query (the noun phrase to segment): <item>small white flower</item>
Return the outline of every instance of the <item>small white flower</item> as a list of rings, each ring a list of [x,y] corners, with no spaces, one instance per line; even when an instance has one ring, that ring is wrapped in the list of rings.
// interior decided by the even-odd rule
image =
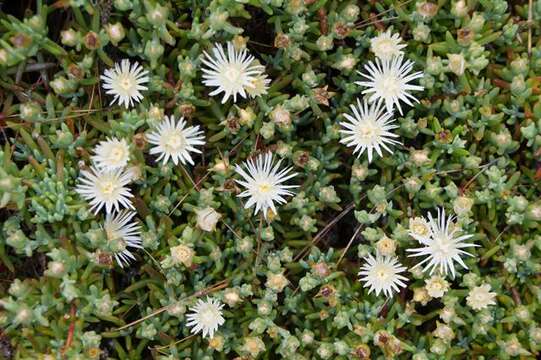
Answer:
[[[414,267],[417,267],[428,262],[423,271],[429,270],[431,276],[434,270],[438,270],[443,275],[447,275],[450,270],[453,277],[455,276],[455,270],[454,261],[458,262],[461,266],[467,269],[466,265],[460,255],[474,256],[473,255],[461,249],[478,245],[471,243],[465,243],[464,241],[474,236],[470,234],[457,236],[459,230],[454,222],[455,217],[453,216],[446,218],[444,209],[438,209],[438,216],[435,220],[429,212],[428,217],[428,223],[430,230],[427,235],[423,235],[410,230],[409,235],[421,243],[424,247],[413,249],[407,249],[408,252],[412,252],[411,257],[426,256],[426,258]]]
[[[490,305],[495,305],[496,303],[495,301],[496,293],[490,291],[491,289],[490,284],[482,284],[481,286],[477,286],[470,290],[469,294],[466,299],[468,306],[475,310],[481,310],[485,308]]]
[[[366,150],[368,154],[368,159],[371,163],[374,149],[381,158],[383,156],[382,152],[382,148],[392,154],[392,150],[387,146],[401,143],[393,139],[399,136],[389,131],[399,127],[393,124],[392,113],[386,112],[380,103],[373,103],[370,107],[365,99],[362,104],[357,98],[357,105],[351,104],[351,109],[354,115],[343,114],[348,121],[344,121],[339,124],[344,128],[339,131],[345,136],[339,141],[349,147],[355,147],[353,154],[358,153],[359,158]]]
[[[174,116],[166,116],[164,121],[159,124],[157,130],[147,135],[148,142],[155,145],[150,151],[150,154],[159,154],[157,161],[163,160],[163,164],[166,164],[170,157],[176,166],[179,162],[184,165],[185,163],[194,164],[190,152],[200,153],[202,152],[194,147],[205,144],[203,133],[198,126],[194,126],[186,127],[186,123],[182,116],[177,123]]]
[[[438,275],[434,275],[429,279],[425,280],[425,287],[427,291],[428,295],[434,298],[440,298],[448,291],[449,287],[449,283],[445,279]]]
[[[407,279],[406,277],[398,274],[406,271],[406,267],[402,266],[398,261],[398,257],[385,257],[377,254],[375,258],[370,254],[363,258],[366,262],[360,269],[361,270],[358,274],[361,282],[364,282],[364,287],[369,289],[369,294],[375,291],[376,296],[383,292],[388,298],[392,296],[393,292],[399,292],[401,287],[405,287]]]
[[[124,105],[126,109],[135,103],[139,102],[144,98],[140,91],[147,90],[147,87],[143,85],[149,81],[148,72],[137,62],[130,64],[129,59],[123,59],[120,64],[116,63],[114,68],[105,70],[103,75],[100,77],[103,82],[103,87],[106,91],[107,94],[115,96],[110,105],[112,105],[117,101],[120,106]]]
[[[95,155],[92,156],[92,160],[96,165],[96,166],[102,170],[115,170],[124,168],[127,164],[130,156],[129,147],[125,139],[119,140],[115,138],[111,138],[101,142],[95,147],[94,151]]]
[[[101,171],[93,167],[89,171],[85,170],[81,171],[81,175],[79,178],[80,184],[77,185],[75,191],[81,195],[85,199],[90,201],[91,208],[96,215],[104,205],[107,213],[110,213],[114,209],[119,212],[121,206],[127,208],[134,209],[130,199],[133,195],[130,190],[126,185],[129,184],[132,178],[131,173],[119,169],[111,171]]]
[[[354,82],[357,84],[367,88],[361,93],[369,95],[368,102],[384,102],[388,112],[391,113],[396,105],[397,108],[402,115],[402,109],[400,105],[400,100],[411,106],[418,101],[409,91],[420,91],[424,89],[422,86],[410,84],[411,81],[423,77],[423,72],[417,72],[410,74],[414,64],[411,60],[404,60],[403,54],[388,60],[381,60],[377,57],[374,61],[369,61],[365,66],[366,73],[357,72],[368,80]]]
[[[199,299],[195,306],[190,308],[191,313],[186,316],[188,321],[187,326],[192,328],[191,333],[195,334],[202,332],[202,336],[205,337],[209,336],[211,338],[213,337],[219,326],[223,325],[225,321],[224,317],[222,315],[222,309],[224,305],[219,302],[218,300],[208,297],[206,301]]]
[[[243,180],[234,180],[247,189],[238,195],[238,197],[249,197],[244,208],[249,208],[255,205],[255,215],[262,209],[265,219],[267,218],[267,212],[270,207],[275,214],[277,213],[274,202],[281,204],[287,203],[283,196],[291,196],[295,194],[288,189],[299,187],[296,185],[283,185],[282,183],[296,176],[297,172],[289,174],[291,167],[280,170],[281,159],[273,166],[273,157],[271,153],[267,153],[258,155],[255,161],[251,160],[244,162],[247,172],[240,166],[236,164],[236,172],[242,176]]]
[[[237,102],[237,94],[246,99],[248,89],[253,90],[256,88],[255,82],[259,79],[265,86],[265,79],[261,77],[264,71],[264,67],[257,62],[253,56],[248,54],[248,50],[245,48],[241,50],[236,50],[232,42],[227,42],[227,56],[221,44],[217,44],[212,48],[213,57],[206,52],[202,62],[208,68],[202,68],[203,74],[203,84],[207,86],[216,88],[209,94],[213,96],[224,92],[222,103],[224,103],[231,97],[233,97],[233,102]]]
[[[124,210],[116,214],[107,213],[103,228],[109,241],[121,241],[123,244],[122,249],[114,253],[115,258],[120,267],[122,267],[129,264],[130,260],[135,260],[135,258],[128,247],[135,248],[143,248],[142,244],[142,240],[140,236],[140,226],[134,222],[130,222],[136,213],[132,211]]]
[[[371,50],[377,57],[383,60],[389,60],[393,57],[398,56],[404,53],[400,50],[406,47],[406,45],[400,43],[402,39],[398,33],[392,34],[391,29],[389,29],[385,32],[381,33],[375,37],[370,40]]]

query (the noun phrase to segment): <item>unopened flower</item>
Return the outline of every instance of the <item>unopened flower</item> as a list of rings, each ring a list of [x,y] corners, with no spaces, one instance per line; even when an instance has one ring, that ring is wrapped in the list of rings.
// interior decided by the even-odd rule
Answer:
[[[370,40],[370,49],[376,56],[382,60],[389,60],[394,57],[403,54],[402,49],[406,47],[406,44],[401,44],[401,36],[397,33],[392,33],[390,28],[385,32],[381,33],[375,37]]]
[[[227,56],[222,44],[216,44],[212,50],[212,56],[205,52],[202,62],[207,68],[202,68],[203,74],[203,84],[210,87],[217,88],[210,93],[211,97],[224,92],[222,103],[225,103],[231,96],[236,103],[238,94],[246,99],[248,88],[254,89],[254,82],[264,73],[264,67],[255,61],[255,58],[249,54],[247,49],[236,50],[232,42],[227,42]],[[259,78],[263,83],[265,86],[265,78]]]
[[[453,209],[455,213],[459,216],[461,216],[465,215],[469,213],[474,203],[474,199],[464,196],[458,196],[453,202]]]
[[[411,218],[409,221],[409,232],[418,236],[426,237],[430,235],[430,228],[429,224],[425,219],[424,217],[414,217],[416,218]]]
[[[485,308],[490,305],[495,305],[496,303],[495,301],[496,293],[490,291],[491,289],[490,285],[485,283],[479,286],[477,286],[470,290],[470,292],[466,299],[468,306],[475,310],[481,310]]]
[[[195,257],[195,251],[190,247],[182,244],[177,246],[170,248],[171,256],[174,262],[178,264],[182,264],[188,268],[192,266],[193,260],[194,255]]]
[[[143,98],[141,91],[147,90],[147,87],[143,85],[149,81],[148,72],[135,61],[132,65],[128,59],[123,59],[120,64],[116,63],[114,68],[105,70],[104,74],[100,77],[103,82],[103,87],[106,91],[107,94],[115,96],[114,97],[111,103],[112,106],[117,100],[120,106],[124,105],[126,109],[136,103],[140,102]]]
[[[120,206],[127,208],[134,209],[130,199],[133,195],[130,190],[126,185],[131,182],[131,173],[119,169],[112,171],[102,171],[93,167],[89,171],[85,170],[81,171],[81,175],[79,178],[80,183],[76,186],[75,191],[81,195],[85,199],[90,201],[91,208],[96,215],[103,206],[108,214],[114,209],[120,212]]]
[[[187,127],[186,121],[181,117],[177,123],[174,116],[166,116],[164,120],[160,123],[155,131],[147,135],[148,142],[155,146],[150,150],[150,154],[159,154],[157,161],[162,160],[164,165],[170,158],[175,165],[188,163],[194,165],[190,152],[201,153],[201,151],[194,146],[200,146],[205,144],[203,133],[200,129],[199,125]]]
[[[130,156],[129,147],[125,139],[119,140],[115,138],[111,138],[104,141],[102,141],[95,147],[92,159],[98,168],[105,170],[110,170],[110,171],[124,168],[128,163]]]
[[[381,292],[388,297],[392,296],[393,292],[399,292],[401,287],[405,287],[406,285],[407,278],[399,274],[407,269],[399,263],[397,257],[385,257],[377,254],[376,259],[370,254],[364,258],[365,264],[360,268],[360,272],[358,274],[360,277],[360,281],[364,283],[364,287],[369,289],[369,294],[375,292],[377,297]]]
[[[429,212],[428,216],[429,218],[428,222],[430,230],[427,235],[423,235],[416,232],[410,231],[410,235],[420,243],[424,247],[406,250],[413,253],[409,257],[427,256],[426,258],[415,266],[420,266],[426,263],[422,271],[429,271],[431,275],[435,270],[444,275],[451,271],[452,276],[455,277],[455,269],[454,262],[458,262],[463,268],[468,269],[461,257],[462,255],[473,256],[473,255],[461,249],[464,248],[478,246],[472,243],[465,243],[464,241],[474,236],[471,234],[456,236],[459,230],[454,221],[454,216],[446,217],[444,209],[438,209],[438,216],[435,220]]]
[[[280,292],[286,287],[289,282],[285,276],[281,273],[275,274],[270,272],[267,276],[266,287],[279,293]]]
[[[391,256],[395,254],[396,248],[397,247],[396,243],[397,242],[392,239],[386,236],[383,236],[376,244],[377,251],[382,255],[385,256]]]
[[[451,327],[443,323],[437,322],[437,326],[436,328],[433,332],[434,336],[441,339],[446,342],[449,342],[455,338],[455,335]]]
[[[222,309],[224,305],[217,300],[209,297],[204,301],[199,299],[195,306],[190,308],[191,313],[187,314],[186,317],[188,321],[186,325],[192,328],[190,333],[197,334],[202,332],[202,336],[212,338],[219,327],[225,323],[225,320],[222,314]]]
[[[384,102],[388,113],[392,113],[395,106],[398,108],[400,114],[403,113],[400,100],[413,107],[413,102],[418,102],[417,98],[410,94],[410,91],[420,91],[424,89],[423,86],[410,84],[411,81],[423,77],[423,72],[417,72],[411,73],[414,63],[408,59],[404,61],[404,57],[401,55],[388,60],[381,60],[377,57],[375,61],[369,61],[365,66],[366,73],[357,72],[367,80],[361,81],[357,81],[356,84],[367,88],[361,93],[369,95],[369,102]]]
[[[197,226],[201,229],[205,231],[210,232],[214,231],[217,223],[222,216],[211,207],[207,207],[207,208],[196,210],[197,222]]]
[[[122,267],[129,264],[130,261],[136,259],[129,249],[130,248],[143,248],[140,233],[140,226],[136,223],[131,221],[136,213],[132,211],[122,211],[116,214],[107,213],[103,228],[109,241],[118,241],[123,243],[118,252],[114,252],[114,256],[119,266]]]
[[[463,55],[461,54],[449,54],[447,55],[448,59],[448,66],[450,71],[459,76],[463,75],[466,67],[466,63]]]
[[[413,296],[413,301],[421,303],[423,306],[427,304],[431,299],[431,297],[425,287],[419,287],[413,289],[414,293]]]
[[[354,147],[353,154],[357,153],[359,158],[366,150],[368,155],[368,161],[371,163],[374,151],[382,158],[382,148],[392,154],[393,152],[388,145],[401,144],[397,140],[393,140],[399,136],[390,131],[399,127],[393,124],[392,113],[384,110],[380,103],[374,103],[370,106],[365,99],[362,104],[357,98],[357,105],[350,105],[353,115],[346,113],[342,115],[349,121],[344,121],[339,124],[344,128],[340,130],[344,137],[339,141],[349,147]]]
[[[255,359],[261,352],[265,351],[266,348],[264,342],[258,337],[247,337],[244,339],[244,343],[242,347],[241,346],[241,351],[246,353]]]
[[[271,153],[267,153],[258,155],[255,161],[249,160],[244,163],[246,170],[237,164],[236,168],[236,172],[242,176],[243,180],[234,180],[239,184],[243,186],[246,190],[239,194],[238,197],[247,197],[249,198],[244,207],[249,208],[255,205],[255,215],[261,210],[266,219],[269,208],[275,213],[277,213],[274,202],[283,204],[287,202],[283,197],[295,195],[289,190],[298,187],[297,185],[283,185],[284,182],[296,176],[298,173],[290,173],[291,168],[280,169],[281,160],[273,165],[273,157]]]
[[[435,275],[429,279],[425,280],[425,287],[427,291],[428,295],[434,298],[440,298],[446,293],[449,288],[449,283],[445,279],[440,276]]]

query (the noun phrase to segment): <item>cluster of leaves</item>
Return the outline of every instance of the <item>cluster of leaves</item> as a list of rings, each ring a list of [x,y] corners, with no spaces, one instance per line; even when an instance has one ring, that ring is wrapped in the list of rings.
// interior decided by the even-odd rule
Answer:
[[[427,1],[247,0],[63,0],[55,1],[5,1],[0,12],[0,252],[1,267],[0,351],[5,358],[34,359],[240,358],[335,359],[391,357],[425,359],[476,357],[535,357],[541,348],[541,266],[541,186],[541,53],[540,38],[541,2],[490,0]],[[406,56],[425,72],[420,102],[397,119],[402,147],[370,164],[340,144],[339,121],[362,90],[355,83],[363,60],[372,57],[369,39],[390,26],[404,38]],[[407,233],[409,218],[433,211],[439,205],[457,213],[461,226],[479,246],[442,298],[420,297],[427,275],[412,270],[407,288],[391,300],[369,295],[357,280],[360,257],[372,252],[384,236],[394,239],[405,266],[416,264],[403,251],[415,242]],[[138,261],[123,270],[111,262],[100,226],[102,215],[94,216],[74,190],[80,169],[90,163],[91,150],[100,140],[113,136],[130,140],[133,166],[140,175],[131,187],[142,226],[144,251],[137,251]],[[201,52],[229,40],[245,43],[273,79],[267,95],[224,105],[201,84]],[[236,195],[234,165],[269,149],[294,166],[300,186],[295,197],[266,223],[245,208]],[[148,153],[144,133],[166,114],[180,115],[205,128],[207,143],[193,168],[159,164]],[[151,79],[143,101],[130,111],[113,105],[100,88],[99,75],[123,57],[139,61],[149,70]],[[191,335],[186,327],[186,309],[207,294],[225,302],[225,323],[211,340]],[[497,293],[496,304],[478,312],[465,304],[469,289],[486,282]],[[197,226],[196,210],[210,207],[222,214],[215,231],[205,231]],[[194,249],[193,263],[174,263],[171,250],[182,244]]]

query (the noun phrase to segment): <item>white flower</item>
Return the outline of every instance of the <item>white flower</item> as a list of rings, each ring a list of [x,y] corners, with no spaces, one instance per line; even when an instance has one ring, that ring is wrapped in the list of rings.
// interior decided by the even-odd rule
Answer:
[[[428,295],[434,298],[440,298],[448,291],[449,287],[449,283],[445,279],[438,275],[434,275],[429,279],[425,280],[425,287],[427,291]]]
[[[496,303],[495,301],[496,293],[490,291],[491,289],[490,284],[482,284],[484,285],[474,287],[470,292],[466,299],[468,306],[475,310],[481,310],[485,308],[490,305],[495,305]]]
[[[400,44],[401,40],[402,40],[399,34],[397,33],[392,34],[390,28],[385,32],[381,33],[375,37],[370,40],[371,50],[377,57],[383,60],[389,60],[393,57],[398,56],[404,53],[400,50],[407,46],[404,44]]]
[[[202,331],[203,332],[202,336],[205,337],[209,336],[211,338],[213,337],[219,326],[223,325],[225,321],[224,317],[222,315],[222,309],[224,305],[217,300],[208,297],[206,301],[199,299],[195,306],[189,309],[193,312],[186,316],[188,321],[187,326],[192,328],[190,333],[196,334]]]
[[[157,130],[147,135],[148,142],[155,145],[150,151],[150,154],[159,154],[157,161],[163,160],[163,165],[171,158],[176,166],[179,162],[185,165],[187,161],[191,165],[195,164],[189,152],[201,153],[202,152],[194,147],[205,144],[203,134],[198,125],[188,127],[183,117],[177,123],[174,116],[166,116],[164,121],[159,124]]]
[[[339,131],[345,136],[339,141],[349,147],[355,147],[353,154],[358,153],[358,158],[367,150],[369,163],[372,161],[374,149],[381,158],[382,156],[382,148],[391,153],[393,152],[387,145],[401,144],[393,139],[399,136],[389,131],[399,127],[393,124],[392,113],[386,112],[380,103],[373,103],[370,107],[365,99],[362,104],[357,98],[357,105],[351,104],[351,109],[354,115],[343,114],[348,121],[344,121],[339,124],[344,128]]]
[[[227,56],[221,44],[216,44],[212,50],[213,56],[205,52],[202,62],[208,68],[202,68],[204,85],[217,88],[210,93],[211,97],[224,92],[222,103],[224,103],[232,96],[235,103],[237,99],[237,94],[246,99],[248,89],[254,90],[256,86],[255,82],[259,80],[265,84],[265,79],[261,77],[264,71],[264,67],[258,63],[252,55],[248,55],[248,49],[236,50],[232,42],[227,42]]]
[[[103,75],[100,77],[103,82],[103,87],[106,91],[107,94],[115,96],[111,103],[112,106],[117,100],[120,106],[124,105],[126,109],[144,98],[140,91],[147,90],[147,87],[143,85],[149,81],[148,72],[137,62],[130,64],[129,59],[123,59],[120,64],[116,63],[114,68],[105,70]]]
[[[129,264],[130,260],[135,260],[135,258],[128,247],[137,248],[142,248],[142,240],[140,236],[140,226],[133,222],[130,222],[136,213],[132,211],[124,210],[116,214],[111,213],[107,213],[103,228],[109,241],[120,241],[121,245],[122,245],[118,252],[114,253],[115,258],[120,267],[122,267]]]
[[[115,170],[124,168],[127,164],[130,156],[128,144],[125,139],[119,140],[115,138],[111,138],[101,142],[95,147],[94,152],[95,154],[92,159],[96,166],[102,170]]]
[[[442,275],[446,275],[450,271],[453,277],[455,276],[455,270],[454,261],[458,262],[461,266],[467,269],[466,265],[462,260],[461,255],[473,256],[473,255],[461,249],[478,245],[471,243],[465,243],[464,241],[474,236],[470,234],[457,236],[458,228],[454,222],[454,216],[446,218],[444,209],[438,209],[438,215],[437,219],[433,219],[432,215],[428,213],[428,222],[430,230],[427,235],[423,235],[410,230],[409,235],[421,243],[424,247],[413,249],[407,249],[408,252],[413,252],[409,257],[427,256],[425,259],[415,266],[416,267],[428,262],[423,271],[430,270],[431,276],[436,268]]]
[[[385,257],[377,254],[375,259],[371,254],[363,258],[367,262],[359,269],[362,270],[358,273],[361,282],[364,282],[364,287],[369,289],[369,294],[374,291],[377,297],[382,291],[387,297],[391,297],[394,291],[399,292],[401,287],[405,287],[406,285],[407,278],[399,274],[406,271],[406,267],[402,266],[398,261],[398,257]]]
[[[411,106],[418,101],[409,91],[420,91],[424,89],[422,86],[409,84],[413,80],[423,77],[423,72],[417,72],[410,74],[414,64],[411,60],[404,60],[403,54],[388,60],[381,60],[377,57],[374,62],[370,61],[364,66],[368,73],[366,74],[358,72],[361,76],[365,77],[368,81],[357,81],[356,84],[367,88],[361,93],[366,94],[370,94],[368,101],[372,102],[376,101],[385,103],[386,109],[391,114],[396,104],[401,115],[403,110],[400,105],[400,100]]]
[[[260,154],[255,161],[251,160],[244,162],[247,172],[240,166],[236,164],[236,172],[242,176],[243,180],[234,180],[247,189],[238,195],[238,197],[249,197],[244,208],[249,208],[255,205],[255,215],[262,209],[265,219],[267,218],[267,212],[270,207],[275,214],[277,213],[274,202],[283,204],[287,202],[283,197],[294,195],[289,189],[299,187],[296,185],[283,185],[282,183],[294,177],[298,174],[294,173],[289,174],[291,167],[279,170],[282,159],[273,166],[273,157],[270,152],[265,154]]]
[[[134,209],[130,199],[133,195],[131,194],[130,190],[126,185],[131,181],[132,177],[130,172],[126,172],[121,169],[110,171],[102,171],[92,167],[90,171],[85,170],[81,171],[81,175],[79,178],[80,184],[78,184],[75,190],[78,193],[85,199],[90,201],[91,208],[96,215],[104,205],[107,213],[109,213],[114,209],[119,212],[121,206]]]

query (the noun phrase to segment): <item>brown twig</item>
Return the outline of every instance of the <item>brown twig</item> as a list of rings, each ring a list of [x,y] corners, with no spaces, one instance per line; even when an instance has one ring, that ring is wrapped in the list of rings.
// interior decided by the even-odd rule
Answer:
[[[65,356],[64,355],[71,345],[73,340],[75,329],[75,323],[76,317],[75,319],[76,311],[76,307],[74,303],[72,303],[71,306],[70,313],[70,317],[71,321],[69,326],[68,333],[65,345],[64,346],[61,352],[63,358]]]

